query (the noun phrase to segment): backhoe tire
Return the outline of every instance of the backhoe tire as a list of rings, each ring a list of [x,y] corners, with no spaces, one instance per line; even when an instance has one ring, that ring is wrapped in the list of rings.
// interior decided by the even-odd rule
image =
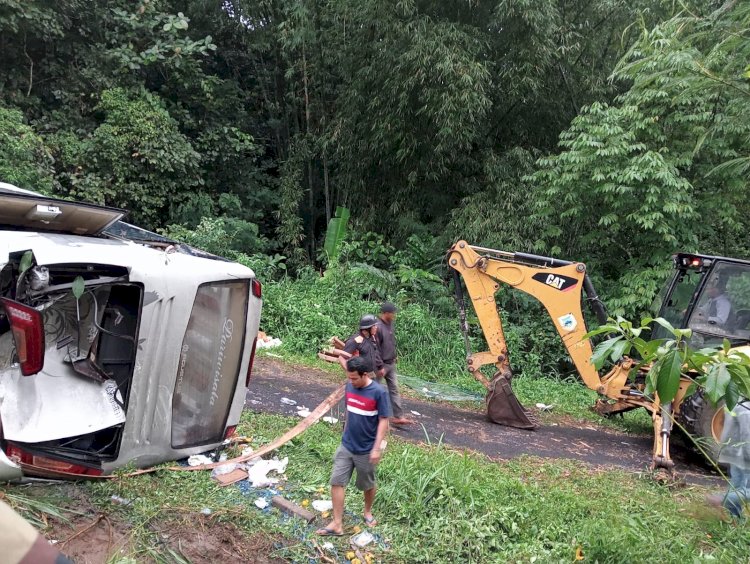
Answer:
[[[700,449],[688,438],[693,448],[698,452],[702,449],[712,462],[718,463],[719,447],[718,441],[721,435],[724,418],[724,401],[715,406],[705,397],[704,392],[701,388],[682,402],[677,420],[684,428],[700,445]]]

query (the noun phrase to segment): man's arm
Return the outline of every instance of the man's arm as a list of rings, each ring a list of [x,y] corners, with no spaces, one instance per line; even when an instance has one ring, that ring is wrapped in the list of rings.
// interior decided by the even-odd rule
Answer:
[[[375,464],[379,464],[382,454],[381,445],[389,429],[389,422],[388,417],[380,417],[379,420],[376,435],[375,442],[369,458],[371,463]]]

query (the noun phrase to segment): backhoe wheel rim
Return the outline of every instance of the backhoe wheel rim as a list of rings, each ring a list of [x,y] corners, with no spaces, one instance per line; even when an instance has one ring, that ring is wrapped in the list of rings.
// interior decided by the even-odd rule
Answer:
[[[711,422],[711,429],[712,435],[714,439],[717,443],[720,442],[721,437],[723,429],[725,416],[725,409],[718,409],[714,415]]]

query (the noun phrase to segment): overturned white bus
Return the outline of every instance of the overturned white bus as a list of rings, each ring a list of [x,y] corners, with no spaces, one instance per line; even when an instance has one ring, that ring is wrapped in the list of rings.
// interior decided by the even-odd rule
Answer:
[[[250,269],[122,222],[122,210],[52,198],[0,183],[0,479],[9,480],[24,476],[79,477],[107,474],[128,463],[141,468],[218,447],[234,430],[240,418],[253,361],[261,308],[261,286]]]

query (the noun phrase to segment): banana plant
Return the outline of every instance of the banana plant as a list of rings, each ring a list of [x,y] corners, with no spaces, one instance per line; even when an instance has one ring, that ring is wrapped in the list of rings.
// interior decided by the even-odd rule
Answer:
[[[324,251],[328,259],[328,265],[336,263],[341,244],[346,235],[347,225],[350,218],[350,209],[338,205],[336,209],[335,215],[330,221],[327,228],[324,246]]]

